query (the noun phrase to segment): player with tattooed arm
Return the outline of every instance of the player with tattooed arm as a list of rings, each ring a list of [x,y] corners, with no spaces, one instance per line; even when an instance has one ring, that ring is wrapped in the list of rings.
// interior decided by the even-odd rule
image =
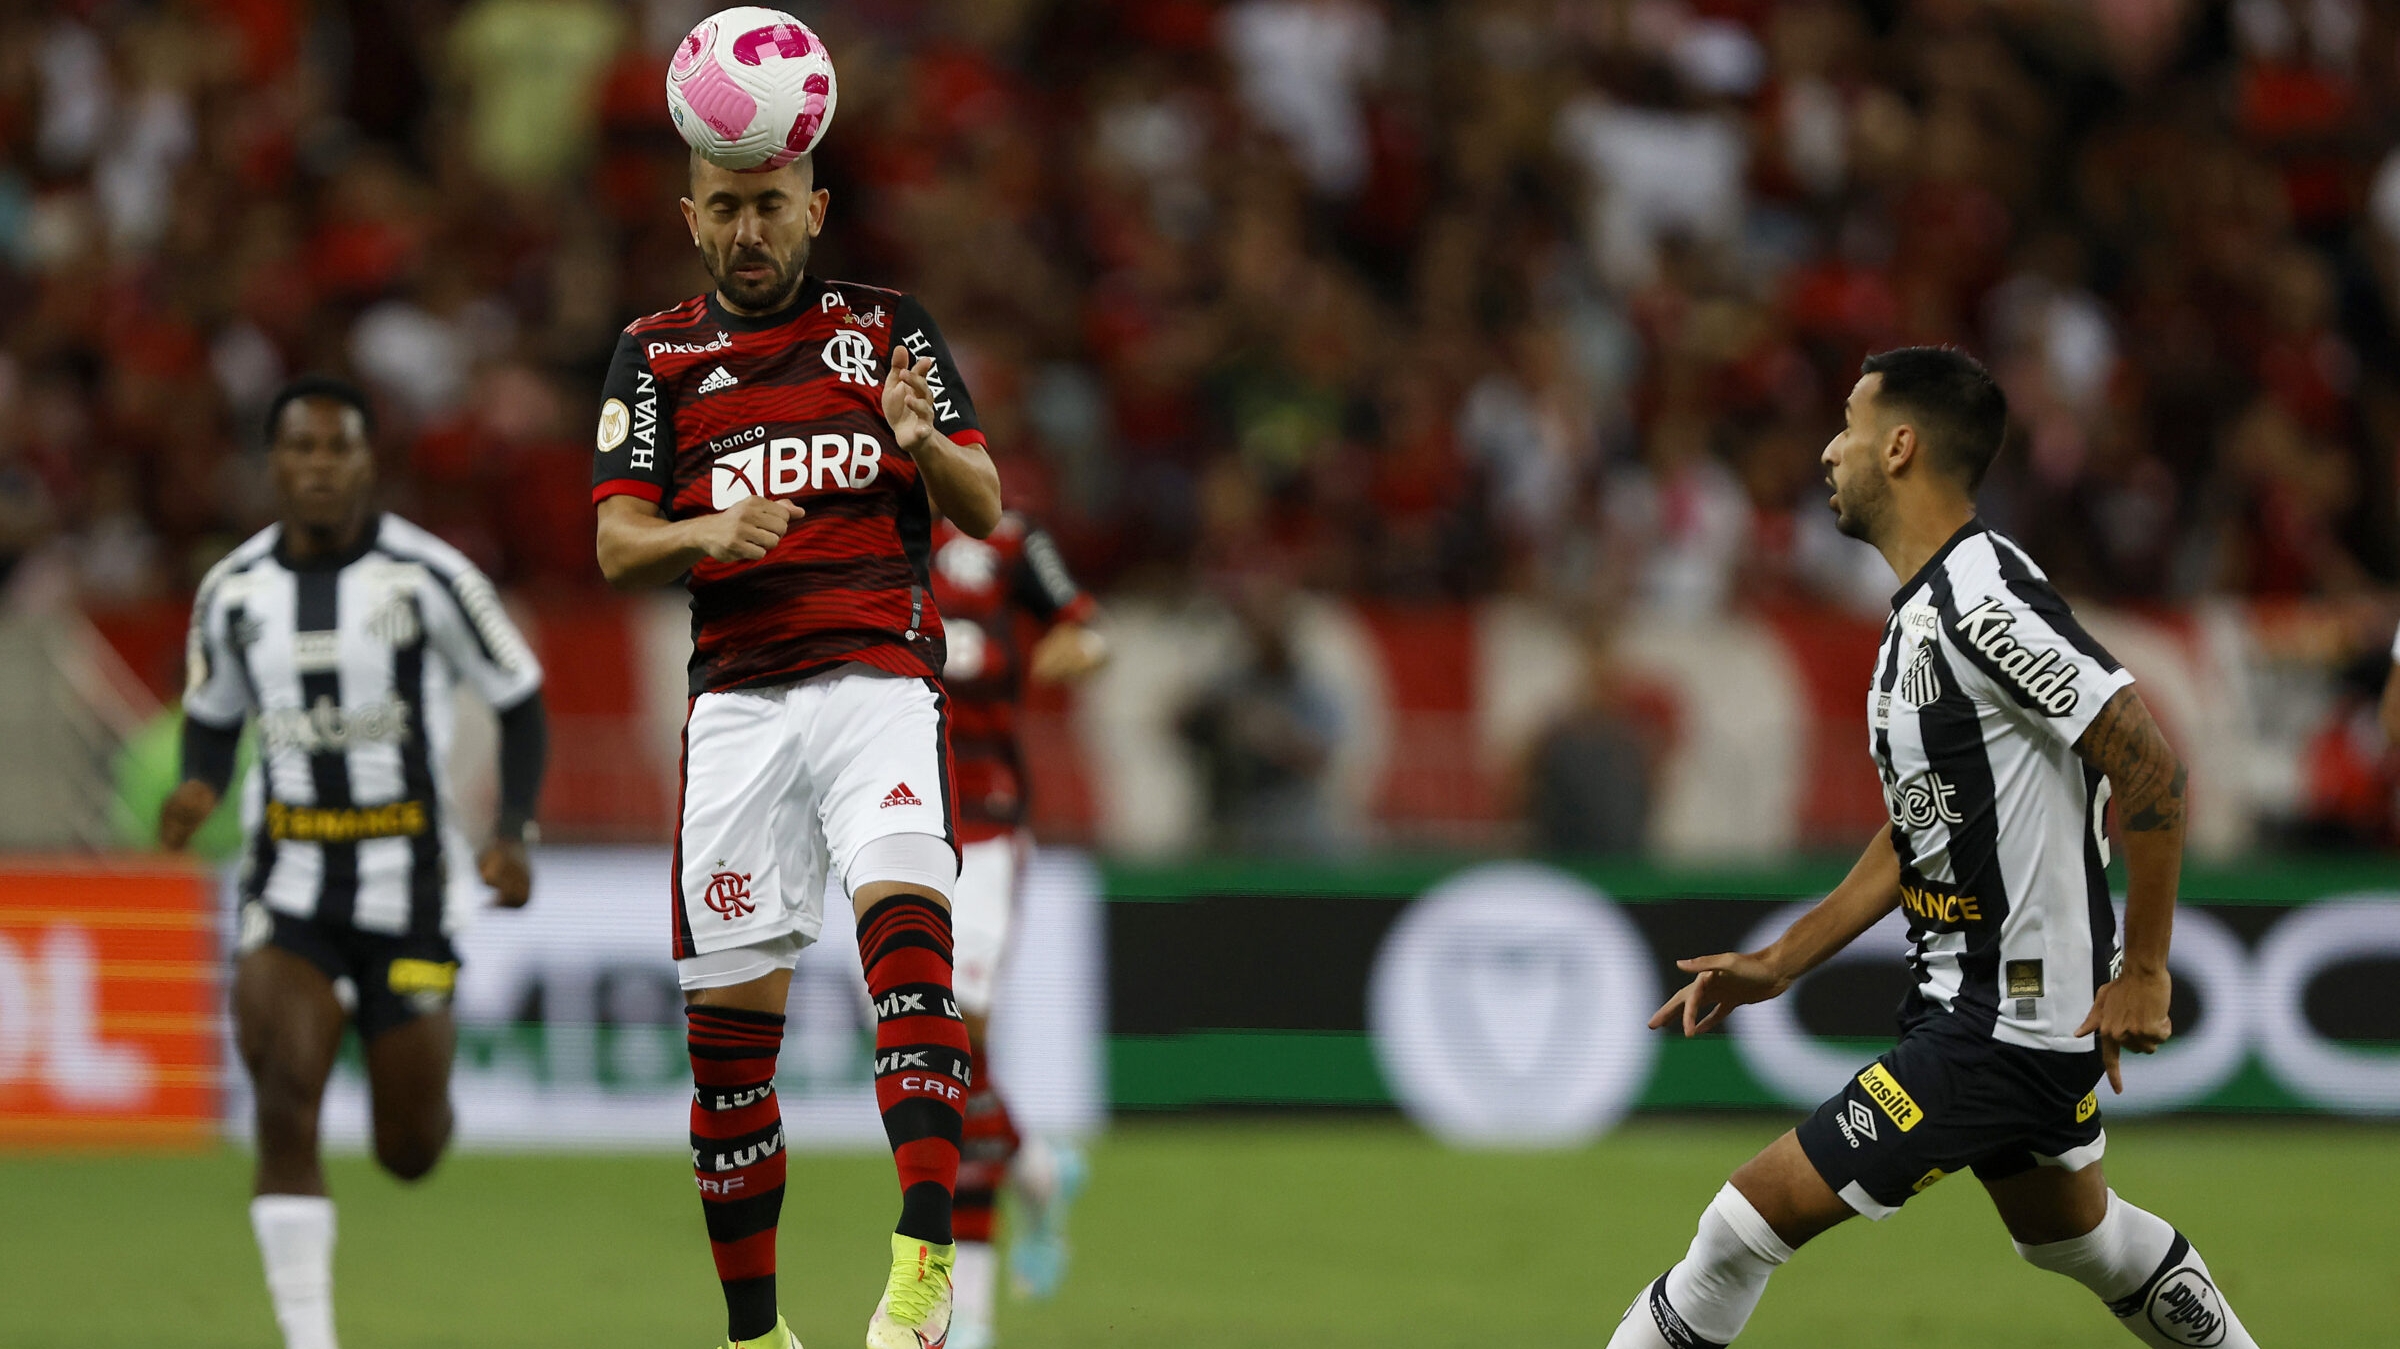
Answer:
[[[2168,955],[2184,828],[2185,772],[2123,669],[2081,626],[2026,553],[1977,519],[1973,495],[2004,439],[2006,402],[1984,367],[1954,349],[1908,348],[1870,356],[1823,457],[1839,528],[1877,547],[1904,583],[1895,595],[1869,692],[1870,746],[1891,815],[1842,884],[1766,949],[1679,961],[1694,978],[1651,1019],[1694,1036],[1717,1026],[1739,1006],[1775,997],[1897,908],[1905,912],[1913,945],[1899,1041],[1801,1124],[1740,1167],[1705,1210],[1687,1256],[1634,1300],[1609,1342],[1611,1349],[1718,1349],[1741,1333],[1774,1270],[1802,1244],[1858,1213],[1879,1221],[1946,1176],[1973,1170],[2025,1260],[2086,1285],[2144,1345],[2256,1349],[2196,1250],[2171,1224],[2118,1198],[2103,1178],[2099,1080],[2121,1091],[2120,1052],[2151,1053],[2170,1036]],[[2109,891],[2104,813],[2113,797],[2126,856],[2128,891],[2122,943]]]

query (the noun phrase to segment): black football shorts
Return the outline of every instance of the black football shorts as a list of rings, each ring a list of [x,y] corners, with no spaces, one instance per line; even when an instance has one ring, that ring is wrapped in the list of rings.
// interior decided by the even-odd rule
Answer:
[[[1936,1018],[1910,1030],[1896,1046],[1866,1067],[1796,1129],[1797,1139],[1816,1170],[1851,1207],[1870,1219],[1882,1219],[1947,1175],[1971,1168],[1983,1180],[2005,1179],[2044,1164],[2075,1171],[2100,1159],[2105,1143],[2096,1087],[2104,1072],[2099,1054],[2039,1051],[1998,1043]]]
[[[304,958],[330,979],[364,1042],[420,1017],[449,1008],[460,964],[450,940],[442,934],[388,935],[283,914],[255,900],[244,903],[238,946],[240,953],[271,944]]]

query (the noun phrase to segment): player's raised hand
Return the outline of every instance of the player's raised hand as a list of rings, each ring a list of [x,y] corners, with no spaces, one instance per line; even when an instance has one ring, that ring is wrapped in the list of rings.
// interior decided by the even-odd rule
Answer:
[[[478,859],[478,871],[483,882],[495,891],[494,902],[497,907],[514,909],[524,907],[530,897],[530,865],[527,847],[522,840],[494,838],[483,850]]]
[[[167,851],[181,851],[218,806],[219,793],[207,783],[197,780],[187,780],[175,788],[162,807],[159,825],[159,841]]]
[[[2142,1054],[2154,1053],[2173,1033],[2169,1014],[2172,980],[2164,968],[2144,974],[2129,967],[2116,979],[2099,987],[2093,1006],[2076,1033],[2077,1037],[2097,1032],[2103,1064],[2114,1095],[2123,1093],[2119,1054],[2123,1048]]]
[[[762,559],[805,513],[802,508],[782,499],[752,496],[742,500],[716,514],[695,519],[693,540],[710,559],[721,562],[744,562]]]
[[[921,361],[904,346],[895,343],[892,350],[891,367],[882,391],[882,407],[902,451],[914,453],[936,430],[932,392],[927,376],[935,364],[930,355]]]
[[[1726,953],[1677,961],[1678,968],[1697,976],[1654,1014],[1648,1024],[1651,1029],[1664,1029],[1679,1016],[1687,1039],[1715,1028],[1738,1006],[1768,1000],[1784,992],[1792,983],[1756,954]]]

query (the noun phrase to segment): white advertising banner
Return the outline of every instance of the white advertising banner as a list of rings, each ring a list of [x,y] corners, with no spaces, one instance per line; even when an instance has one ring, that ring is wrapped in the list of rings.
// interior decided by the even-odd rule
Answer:
[[[640,848],[550,848],[535,855],[533,900],[524,910],[487,912],[456,940],[462,967],[455,1004],[460,1041],[452,1088],[459,1147],[683,1148],[687,1137],[690,1082],[680,994],[668,950],[668,850]],[[1097,872],[1080,853],[1037,851],[1022,882],[1010,956],[1002,975],[992,1030],[994,1070],[1022,1130],[1054,1134],[1089,1133],[1105,1123],[1103,933]],[[795,972],[777,1084],[792,1149],[884,1148],[870,1077],[872,1026],[864,982],[845,899],[832,894],[823,938],[804,952]],[[369,1117],[365,1079],[354,1054],[346,1053],[327,1092],[322,1135],[335,1147],[365,1144]],[[229,1133],[250,1133],[249,1083],[237,1068],[225,1097]]]

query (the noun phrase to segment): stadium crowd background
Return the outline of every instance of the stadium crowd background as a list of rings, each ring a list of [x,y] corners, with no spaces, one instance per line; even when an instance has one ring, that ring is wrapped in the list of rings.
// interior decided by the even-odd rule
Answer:
[[[1776,3],[1771,0],[1056,0],[798,4],[840,62],[842,103],[818,164],[834,210],[814,271],[906,285],[944,322],[1001,459],[1011,504],[1037,511],[1103,594],[1226,597],[1238,611],[1293,589],[1404,603],[1523,597],[1582,627],[1799,601],[1873,615],[1891,586],[1878,558],[1832,532],[1815,455],[1864,352],[1905,342],[1959,342],[1991,359],[2010,392],[2017,431],[1984,502],[2073,596],[2134,606],[2377,595],[2400,563],[2394,453],[2400,446],[2400,15],[2357,0]],[[0,27],[0,565],[13,609],[173,604],[216,556],[269,518],[257,416],[279,378],[319,367],[356,375],[379,400],[390,504],[458,544],[515,593],[567,604],[598,589],[586,482],[595,390],[618,326],[706,286],[676,211],[685,155],[661,111],[664,59],[708,0],[199,0],[147,3],[15,4]]]

